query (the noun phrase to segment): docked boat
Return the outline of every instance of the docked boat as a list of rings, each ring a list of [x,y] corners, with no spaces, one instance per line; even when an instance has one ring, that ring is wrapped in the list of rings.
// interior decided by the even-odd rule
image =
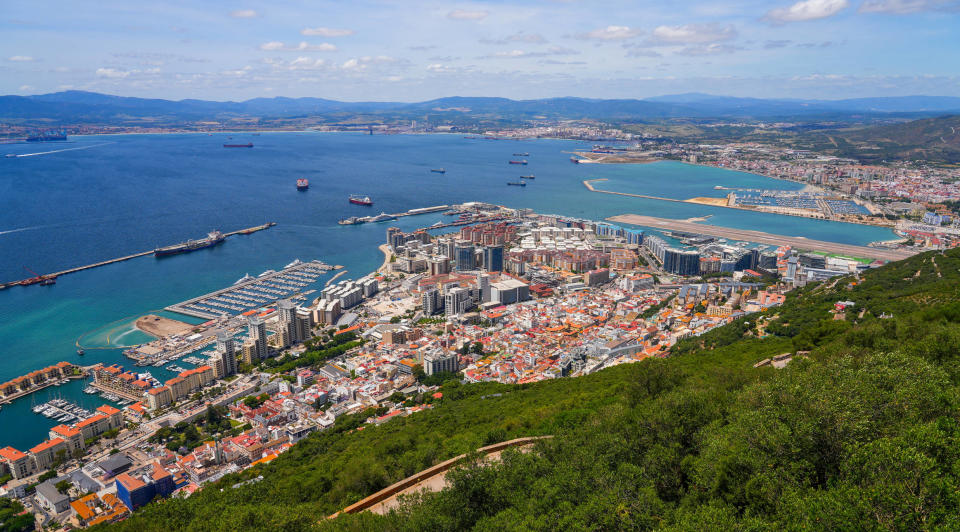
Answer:
[[[439,168],[437,169],[431,169],[431,172],[436,173],[445,174],[445,169],[443,168]]]
[[[88,386],[84,388],[83,392],[87,394],[97,394],[98,390],[94,387],[92,385],[88,385]]]
[[[236,285],[248,281],[255,279],[247,273],[245,276],[239,279],[232,284]]]
[[[373,206],[373,201],[369,196],[355,195],[351,195],[349,198],[349,202],[353,204],[365,206]]]
[[[527,165],[528,161],[524,159],[522,160],[511,160],[510,159],[509,164],[516,165]]]
[[[193,251],[216,245],[224,241],[226,237],[219,231],[211,231],[206,238],[190,240],[174,245],[154,249],[154,255],[159,257]]]
[[[341,225],[354,225],[364,223],[361,219],[357,217],[351,217],[347,218],[339,219],[338,224]]]
[[[522,179],[535,179],[535,175],[531,174],[532,175],[525,175],[519,177]]]
[[[369,222],[374,222],[372,223],[378,222],[394,220],[396,219],[396,216],[382,212],[381,214],[376,216],[369,219]]]
[[[580,159],[575,156],[571,156],[570,159],[571,162],[577,164],[581,163]]]
[[[304,191],[308,189],[309,187],[309,183],[308,179],[304,178],[299,178],[296,182],[296,186],[297,190]]]
[[[517,181],[515,182],[507,182],[507,185],[510,186],[518,186],[525,187],[526,185],[526,183],[522,181]]]

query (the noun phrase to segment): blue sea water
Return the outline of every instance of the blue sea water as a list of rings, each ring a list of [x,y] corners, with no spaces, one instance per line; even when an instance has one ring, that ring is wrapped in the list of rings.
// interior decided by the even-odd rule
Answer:
[[[587,192],[583,179],[609,178],[600,188],[680,199],[722,195],[713,186],[796,189],[799,185],[744,173],[672,162],[639,165],[570,164],[569,151],[589,148],[588,144],[559,140],[511,141],[472,140],[456,135],[374,135],[306,132],[302,133],[133,135],[72,137],[68,143],[3,145],[0,152],[20,154],[54,152],[26,157],[0,158],[0,281],[29,277],[25,267],[44,274],[206,235],[211,230],[231,231],[274,220],[279,225],[256,234],[233,236],[220,246],[161,259],[148,256],[61,277],[55,286],[15,287],[0,291],[0,382],[63,360],[86,364],[98,362],[129,364],[118,348],[89,350],[80,358],[75,345],[123,345],[149,339],[130,325],[135,317],[233,283],[242,276],[280,268],[297,258],[344,265],[353,279],[379,267],[383,257],[376,247],[385,240],[385,228],[394,225],[408,231],[446,218],[439,214],[408,217],[384,224],[337,226],[339,218],[478,200],[597,220],[626,212],[678,219],[709,215],[713,224],[855,244],[894,238],[887,229]],[[0,444],[26,449],[44,439],[52,421],[30,412],[31,397],[1,407]],[[75,382],[35,394],[38,402],[56,393],[94,407],[104,401],[81,393],[83,382]],[[371,208],[350,205],[346,198],[353,193],[369,194],[376,204]],[[528,167],[507,165],[514,152],[530,152]],[[526,187],[509,187],[504,184],[528,173],[537,175]],[[233,143],[254,142],[254,149],[223,149],[230,135]],[[298,193],[294,181],[301,176],[310,179],[310,190]],[[161,380],[171,376],[160,368],[147,368]],[[445,174],[429,172],[438,166],[447,169]]]

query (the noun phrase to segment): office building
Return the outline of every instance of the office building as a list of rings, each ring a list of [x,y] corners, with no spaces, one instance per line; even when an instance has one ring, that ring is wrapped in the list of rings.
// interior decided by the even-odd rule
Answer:
[[[504,265],[504,251],[502,246],[488,246],[483,248],[483,270],[490,272],[498,272],[503,271]]]

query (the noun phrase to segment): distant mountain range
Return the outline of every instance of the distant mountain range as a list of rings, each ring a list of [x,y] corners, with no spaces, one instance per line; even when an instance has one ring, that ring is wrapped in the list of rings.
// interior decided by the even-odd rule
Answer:
[[[178,101],[115,96],[83,91],[66,91],[34,96],[0,96],[0,119],[18,122],[53,125],[82,123],[159,125],[200,120],[225,120],[254,117],[265,119],[298,119],[308,117],[323,117],[330,121],[342,120],[349,115],[363,115],[377,120],[430,118],[442,121],[487,120],[520,122],[535,119],[592,119],[612,121],[634,121],[676,119],[787,119],[851,121],[890,118],[919,118],[960,111],[960,97],[916,96],[835,100],[807,100],[740,98],[696,93],[672,95],[643,99],[594,99],[569,97],[531,100],[477,97],[450,97],[415,103],[389,102],[344,102],[320,98],[257,98],[240,102],[221,102],[190,99]]]

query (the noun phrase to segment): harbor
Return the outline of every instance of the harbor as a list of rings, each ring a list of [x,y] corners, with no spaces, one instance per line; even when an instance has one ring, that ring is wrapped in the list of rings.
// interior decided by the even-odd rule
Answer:
[[[61,276],[129,260],[149,255],[163,255],[156,249],[123,256],[112,259],[47,274],[37,274],[33,277],[12,282],[0,283],[0,289],[16,286],[25,286],[33,284],[37,284],[46,285],[55,284],[57,278]],[[236,235],[246,235],[270,228],[277,224],[274,222],[268,222],[268,223],[248,228],[221,234],[223,238]]]

